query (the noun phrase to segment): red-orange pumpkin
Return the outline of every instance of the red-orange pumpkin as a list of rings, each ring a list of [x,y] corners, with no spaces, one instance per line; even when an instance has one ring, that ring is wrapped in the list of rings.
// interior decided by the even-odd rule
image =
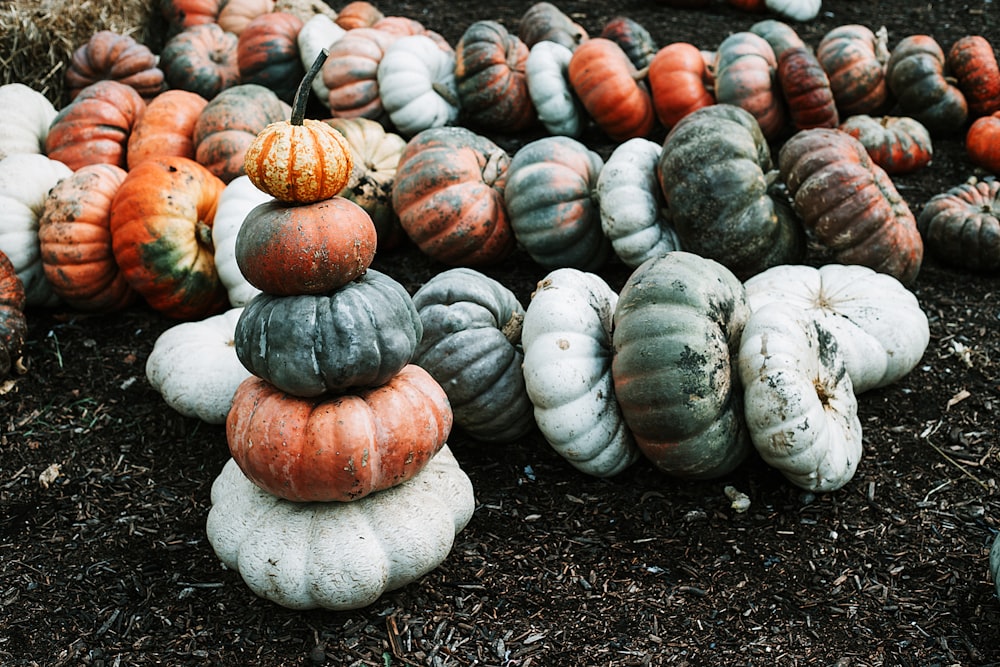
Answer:
[[[215,22],[225,0],[160,0],[161,12],[168,24],[168,31],[172,35],[190,26]]]
[[[298,16],[287,12],[270,12],[261,15],[251,21],[238,36],[237,59],[241,82],[259,84],[271,89],[284,101],[291,103],[298,84],[305,73],[298,48],[297,37],[304,24]]]
[[[223,30],[238,36],[257,17],[275,10],[275,0],[226,0],[219,13],[217,23]]]
[[[44,272],[55,294],[71,307],[87,312],[111,312],[119,310],[133,303],[137,295],[120,270],[113,254],[110,227],[111,204],[128,172],[115,165],[95,164],[82,167],[60,182],[50,191],[39,219],[40,255]]]
[[[27,320],[24,312],[26,305],[25,289],[10,260],[4,252],[0,251],[0,379],[4,378],[19,365],[27,334]]]
[[[933,157],[933,145],[929,131],[915,119],[906,116],[898,117],[888,116],[876,118],[863,114],[859,114],[846,119],[839,128],[859,140],[866,149],[874,162],[891,175],[909,173],[928,165]]]
[[[890,56],[887,44],[887,31],[883,28],[876,34],[864,25],[848,24],[831,29],[821,40],[817,48],[816,56],[829,78],[831,88],[841,117],[859,114],[878,114],[885,110],[891,102],[891,96],[885,76],[887,63]]]
[[[973,163],[1000,176],[1000,110],[991,115],[982,117],[973,122],[967,132],[965,142],[966,152]]]
[[[765,39],[751,32],[745,31],[731,34],[720,43],[716,52],[714,64],[715,97],[718,103],[738,106],[749,112],[757,121],[765,137],[772,140],[787,129],[787,113],[776,78],[777,62],[773,49]]]
[[[329,90],[328,102],[332,116],[348,118],[362,117],[374,120],[386,119],[379,92],[377,77],[378,66],[389,46],[399,38],[390,32],[369,27],[351,29],[329,47],[329,54],[322,70],[323,83]]]
[[[778,59],[777,77],[788,108],[793,126],[797,129],[806,129],[818,127],[836,128],[839,123],[839,116],[828,78],[819,62],[807,46],[785,48]]]
[[[178,319],[201,319],[228,307],[228,295],[216,272],[211,234],[218,198],[226,184],[197,162],[181,157],[165,157],[144,161],[131,170],[119,188],[111,204],[110,228],[115,259],[130,285],[155,309],[167,316]]]
[[[225,31],[213,22],[189,27],[168,40],[160,55],[160,64],[171,87],[196,93],[208,100],[213,99],[219,92],[240,83],[240,74],[237,59],[237,36]]]
[[[706,65],[704,56],[696,46],[683,42],[675,42],[660,49],[649,64],[648,79],[655,111],[660,122],[669,129],[691,112],[715,103],[714,95],[710,90],[711,76]]]
[[[376,251],[377,233],[371,218],[360,206],[341,196],[309,204],[289,206],[273,201],[259,205],[249,212],[239,229],[236,240],[235,255],[238,266],[248,282],[262,291],[274,295],[321,294],[346,284],[365,272],[373,260]]]
[[[111,80],[103,80],[89,86],[79,93],[75,99],[58,113],[51,125],[45,141],[46,154],[52,159],[60,161],[74,170],[89,164],[102,163],[112,164],[125,168],[127,164],[127,143],[132,130],[145,111],[146,103],[137,91],[130,86]]]
[[[515,248],[515,240],[504,204],[503,194],[510,157],[504,150],[487,138],[463,127],[441,127],[421,131],[410,140],[399,159],[392,196],[393,207],[405,232],[424,253],[438,261],[454,266],[479,266],[496,263],[508,256]]]
[[[346,4],[340,9],[335,20],[336,24],[345,30],[349,31],[357,28],[370,27],[383,18],[384,14],[379,9],[369,2],[362,0],[357,0]]]
[[[109,30],[100,30],[92,35],[87,43],[76,49],[72,55],[66,74],[66,82],[71,99],[76,97],[84,88],[100,80],[111,79],[133,87],[144,99],[149,100],[164,89],[164,73],[157,65],[157,57],[148,47],[135,41],[133,37],[118,34]]]
[[[573,52],[568,68],[568,76],[571,86],[594,121],[611,139],[618,141],[647,136],[653,129],[656,117],[652,99],[636,68],[621,47],[615,41],[598,37],[586,41]]]
[[[1000,67],[990,42],[982,36],[970,35],[960,39],[953,44],[946,57],[947,68],[955,78],[968,103],[970,115],[977,117],[1000,111]]]
[[[195,93],[182,90],[167,90],[151,100],[142,116],[129,136],[127,144],[127,167],[131,169],[144,160],[156,157],[168,156],[178,156],[194,159],[196,155],[193,134],[197,120],[208,103],[206,99]]]
[[[227,439],[232,456],[247,477],[268,493],[293,501],[353,501],[413,478],[446,442],[454,421],[448,398],[441,387],[423,368],[408,364],[387,383],[377,388],[332,397],[302,398],[286,394],[255,375],[245,380],[236,390],[226,424]]]

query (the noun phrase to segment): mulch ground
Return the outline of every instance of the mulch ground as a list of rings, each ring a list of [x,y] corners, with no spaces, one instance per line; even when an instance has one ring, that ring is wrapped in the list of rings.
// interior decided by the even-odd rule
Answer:
[[[576,473],[535,433],[510,445],[483,445],[456,431],[449,444],[476,488],[477,511],[444,564],[418,581],[356,612],[291,611],[254,597],[235,572],[223,569],[204,536],[210,485],[229,456],[223,430],[174,413],[145,379],[144,364],[158,335],[174,324],[141,305],[111,316],[89,317],[61,309],[29,311],[28,371],[0,389],[0,665],[492,665],[509,667],[603,665],[1000,665],[1000,608],[986,564],[1000,515],[1000,335],[1000,279],[944,267],[930,259],[913,289],[930,320],[931,340],[922,363],[897,385],[863,394],[860,406],[866,452],[853,481],[835,494],[805,494],[757,459],[723,479],[701,482],[674,481],[643,462],[607,481]],[[889,26],[890,39],[927,31],[947,45],[964,34],[1000,35],[1000,9],[992,3],[828,2],[823,17],[799,30],[812,45],[833,26],[851,22]],[[565,2],[558,5],[595,34],[612,14],[631,15],[661,42],[687,40],[709,49],[730,31],[745,29],[759,18],[725,7],[685,12],[654,3],[623,2],[610,13],[600,2]],[[385,13],[411,16],[455,42],[467,25],[484,17],[514,25],[530,3],[455,4],[436,0],[424,3],[379,2]],[[937,141],[933,165],[896,183],[913,208],[972,175],[958,136]],[[440,269],[410,247],[378,258],[375,265],[413,290]],[[488,272],[515,290],[525,304],[543,271],[522,255]],[[750,511],[736,513],[722,489],[729,484],[751,497]],[[628,274],[619,266],[606,275],[616,289]],[[610,145],[595,134],[589,139],[606,154]],[[499,138],[513,150],[525,138]]]

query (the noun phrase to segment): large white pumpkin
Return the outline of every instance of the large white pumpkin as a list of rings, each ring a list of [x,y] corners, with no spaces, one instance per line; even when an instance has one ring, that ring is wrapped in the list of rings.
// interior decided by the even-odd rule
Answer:
[[[235,254],[236,239],[240,228],[251,210],[258,205],[271,201],[271,196],[260,190],[250,180],[245,174],[235,178],[227,184],[219,198],[212,228],[215,264],[220,280],[227,290],[230,305],[234,307],[243,307],[261,291],[249,283],[238,266]]]

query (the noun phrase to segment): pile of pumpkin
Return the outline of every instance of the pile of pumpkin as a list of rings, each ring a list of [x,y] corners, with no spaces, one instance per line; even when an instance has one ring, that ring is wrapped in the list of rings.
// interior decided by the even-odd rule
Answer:
[[[931,135],[963,131],[971,160],[996,173],[1000,117],[1000,72],[988,41],[970,36],[943,53],[930,36],[907,37],[889,55],[884,36],[858,25],[836,28],[812,52],[784,22],[763,20],[707,52],[682,42],[657,48],[647,31],[626,17],[613,20],[595,39],[549,2],[531,6],[517,36],[495,21],[475,22],[454,48],[412,19],[385,16],[365,1],[303,19],[262,2],[228,1],[215,14],[196,14],[175,0],[164,4],[176,33],[157,58],[127,37],[102,32],[80,48],[68,72],[76,96],[58,113],[44,97],[19,83],[0,87],[0,103],[14,112],[0,131],[0,260],[0,377],[16,369],[25,334],[24,307],[62,304],[88,312],[116,311],[140,299],[179,323],[156,340],[146,374],[168,404],[187,415],[225,424],[232,460],[214,484],[209,530],[216,553],[259,593],[288,606],[357,607],[437,566],[472,513],[471,487],[445,444],[453,423],[482,443],[509,443],[536,429],[573,467],[597,477],[617,474],[644,456],[671,476],[705,479],[728,474],[755,450],[799,487],[832,492],[851,480],[862,455],[856,396],[899,380],[919,362],[929,340],[927,319],[907,286],[917,278],[925,243],[944,259],[974,271],[1000,269],[1000,183],[987,177],[932,198],[916,219],[889,176],[921,168],[932,158]],[[406,239],[446,267],[412,294],[369,264]],[[477,269],[499,265],[519,247],[546,271],[526,308],[508,288]],[[486,133],[515,134],[541,124],[550,132],[508,155]],[[590,123],[619,144],[606,160],[579,140]],[[598,274],[614,260],[634,271],[618,294]],[[325,121],[306,118],[309,91],[330,110]],[[658,122],[670,130],[662,144],[648,138]],[[906,116],[880,117],[894,103]],[[822,267],[804,266],[811,247]]]

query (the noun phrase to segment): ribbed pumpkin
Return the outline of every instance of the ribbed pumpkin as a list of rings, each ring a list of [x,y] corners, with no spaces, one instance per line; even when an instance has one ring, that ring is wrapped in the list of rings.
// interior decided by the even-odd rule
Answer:
[[[502,196],[510,159],[506,152],[489,139],[465,128],[445,127],[425,130],[412,138],[400,156],[392,196],[393,207],[406,234],[426,254],[437,261],[455,266],[478,266],[500,262],[514,250],[515,242]]]
[[[54,119],[46,137],[45,152],[52,159],[62,162],[74,170],[89,164],[102,163],[112,164],[125,168],[127,164],[127,145],[130,134],[146,109],[146,103],[133,87],[111,80],[102,80],[83,89],[72,102],[61,110]]]
[[[216,22],[223,3],[222,0],[160,0],[159,5],[161,13],[168,23],[168,33],[173,35],[187,27],[195,25]]]
[[[0,160],[9,155],[23,153],[43,153],[50,125],[57,113],[53,104],[45,95],[22,83],[10,83],[0,85],[0,108],[4,108],[4,118],[0,127]]]
[[[258,295],[248,303],[236,324],[234,342],[237,356],[249,371],[285,392],[298,396],[311,397],[330,392],[340,393],[359,388],[376,387],[387,382],[411,360],[423,331],[421,321],[410,296],[402,286],[387,275],[371,269],[357,279],[341,287],[322,294],[289,296]]]
[[[536,2],[529,7],[521,17],[518,29],[518,36],[529,50],[542,41],[546,41],[559,44],[571,50],[590,37],[585,28],[573,20],[555,5],[548,2]]]
[[[211,100],[199,116],[194,129],[194,140],[196,148],[196,160],[225,183],[245,173],[244,163],[246,150],[258,133],[271,123],[286,119],[291,111],[269,88],[255,84],[240,84],[224,90]]]
[[[831,253],[835,261],[846,264],[860,264],[891,275],[904,284],[913,283],[919,271],[923,255],[923,246],[913,214],[886,172],[871,160],[863,145],[847,133],[823,128],[799,131],[782,146],[778,159],[781,178],[786,183],[796,211],[819,245]]]
[[[4,252],[0,251],[0,380],[6,377],[19,366],[26,339],[28,328],[25,314],[26,300],[24,287],[10,260]]]
[[[968,105],[961,91],[945,73],[945,54],[935,39],[928,35],[910,35],[899,42],[893,50],[886,67],[886,78],[902,112],[920,121],[933,135],[952,133],[963,127],[968,117]]]
[[[1000,181],[988,180],[964,183],[932,197],[921,210],[916,221],[929,253],[953,266],[974,271],[989,272],[1000,271]]]
[[[683,249],[720,262],[742,279],[778,264],[797,263],[804,255],[806,246],[804,230],[781,193],[771,186],[776,181],[769,146],[760,128],[749,111],[727,104],[716,104],[699,109],[682,119],[667,136],[657,166],[659,178],[674,227]]]
[[[455,47],[455,76],[461,109],[469,124],[495,131],[512,133],[525,129],[536,121],[536,113],[529,94],[525,72],[529,49],[516,34],[511,33],[497,21],[482,20],[473,23],[464,32]]]
[[[253,20],[261,15],[275,11],[275,0],[226,0],[219,12],[216,23],[224,30],[235,35],[239,36]]]
[[[627,16],[617,16],[605,23],[598,37],[612,40],[620,46],[637,70],[642,71],[646,69],[659,49],[655,40],[642,24]]]
[[[806,129],[816,127],[836,128],[840,120],[828,77],[813,53],[807,46],[785,48],[778,59],[777,75],[781,90],[789,110],[792,125],[797,129]]]
[[[401,37],[388,48],[378,66],[377,77],[382,104],[392,123],[400,134],[409,137],[425,129],[453,124],[459,116],[460,106],[455,77],[455,54],[449,45],[444,47],[426,34],[416,34]]]
[[[237,59],[237,36],[225,31],[215,23],[206,23],[189,27],[169,39],[160,53],[160,64],[171,88],[191,91],[210,101],[221,91],[240,83],[240,74]]]
[[[164,73],[158,66],[157,56],[145,45],[139,43],[131,36],[119,34],[110,30],[100,30],[92,34],[88,41],[73,52],[66,73],[66,82],[70,97],[74,98],[86,87],[103,80],[114,80],[133,88],[146,100],[150,100],[164,89]]]
[[[858,139],[866,149],[874,162],[880,166],[890,175],[910,173],[929,164],[933,156],[933,143],[929,132],[918,120],[905,116],[900,117],[888,116],[876,118],[863,114],[848,117],[838,128]]]
[[[692,44],[684,42],[675,42],[665,46],[655,53],[649,64],[648,79],[654,107],[657,117],[664,126],[670,129],[684,117],[695,110],[715,103],[714,94],[709,90],[711,75],[707,70],[705,59],[699,49]]]
[[[717,48],[713,65],[716,101],[721,104],[738,106],[749,112],[757,122],[766,138],[774,139],[786,130],[788,117],[777,79],[777,62],[773,49],[765,39],[748,31],[732,33],[722,41]]]
[[[773,19],[764,19],[750,26],[749,31],[765,39],[772,48],[776,58],[780,60],[784,51],[790,48],[806,47],[805,43],[796,31],[789,24]]]
[[[718,477],[732,471],[746,458],[751,446],[742,419],[742,398],[736,362],[741,335],[750,312],[742,284],[732,273],[715,261],[678,250],[647,261],[633,272],[620,292],[614,316],[612,373],[615,393],[625,419],[640,449],[658,468],[674,476],[699,479]]]
[[[886,78],[886,67],[890,54],[887,44],[887,32],[884,27],[876,33],[864,25],[848,24],[834,28],[824,35],[817,47],[816,56],[828,76],[836,104],[842,117],[860,114],[876,114],[884,112],[891,103],[891,95]]]
[[[454,420],[444,391],[425,370],[410,364],[380,387],[343,395],[305,398],[288,395],[260,378],[250,377],[237,388],[225,427],[231,455],[247,477],[259,487],[280,498],[303,502],[353,501],[397,485],[415,476],[445,444]]]
[[[344,5],[337,14],[336,23],[345,30],[349,31],[357,28],[368,27],[372,26],[384,17],[383,13],[371,3],[364,0],[355,0]]]
[[[594,121],[612,140],[621,141],[636,137],[647,137],[655,126],[656,116],[651,96],[635,67],[621,47],[615,41],[598,37],[586,41],[575,50],[569,64],[568,73],[571,86]]]
[[[142,161],[153,157],[176,156],[194,159],[196,155],[194,140],[194,129],[200,115],[209,102],[196,93],[183,90],[167,90],[155,97],[147,106],[145,111],[129,135],[127,143],[126,161],[130,170]]]
[[[288,12],[272,11],[261,15],[251,21],[238,36],[237,59],[241,83],[262,85],[274,91],[281,100],[290,103],[305,71],[298,52],[297,37],[304,23],[297,15]]]
[[[228,306],[227,295],[215,268],[211,234],[218,198],[226,184],[196,162],[180,156],[145,160],[130,171],[116,193],[111,205],[110,228],[114,255],[120,269],[134,289],[155,309],[169,317],[179,319],[199,319],[220,312]]]
[[[363,117],[380,121],[386,117],[379,92],[377,77],[378,66],[386,50],[399,37],[391,32],[368,27],[360,27],[349,31],[329,47],[329,55],[322,69],[322,81],[329,91],[328,104],[332,117]]]
[[[975,120],[969,128],[966,134],[965,141],[966,152],[970,160],[975,164],[995,174],[1000,174],[1000,110],[989,116],[984,116]]]
[[[220,195],[212,228],[212,241],[214,248],[214,259],[220,280],[227,289],[230,305],[234,307],[244,306],[261,291],[249,282],[237,264],[235,247],[239,231],[249,213],[258,205],[271,201],[271,197],[252,184],[247,176],[243,175],[231,180]]]
[[[586,121],[581,104],[572,89],[568,77],[568,66],[572,56],[572,50],[555,42],[544,40],[531,47],[525,69],[528,89],[539,119],[550,134],[577,137],[582,134]]]
[[[538,139],[523,146],[515,153],[508,168],[504,199],[513,232],[519,243],[539,265],[549,268],[571,267],[586,271],[597,270],[604,265],[611,254],[611,246],[601,227],[600,212],[594,193],[597,180],[604,163],[600,156],[575,139],[557,136]]]
[[[958,85],[965,97],[972,117],[984,116],[1000,111],[1000,67],[992,46],[986,38],[978,35],[969,35],[961,38],[954,43],[949,50],[946,59],[947,68],[956,79]]]
[[[368,268],[375,254],[377,240],[376,231],[369,215],[358,205],[341,196],[312,203],[290,206],[274,200],[258,205],[248,213],[237,234],[235,252],[237,264],[248,282],[262,291],[275,295],[320,294],[348,283],[364,273]]]
[[[118,266],[113,253],[110,229],[111,204],[128,172],[114,165],[96,164],[82,167],[53,187],[46,199],[39,221],[40,256],[45,275],[55,294],[71,307],[84,311],[97,312],[117,311],[132,303],[136,295]]]

